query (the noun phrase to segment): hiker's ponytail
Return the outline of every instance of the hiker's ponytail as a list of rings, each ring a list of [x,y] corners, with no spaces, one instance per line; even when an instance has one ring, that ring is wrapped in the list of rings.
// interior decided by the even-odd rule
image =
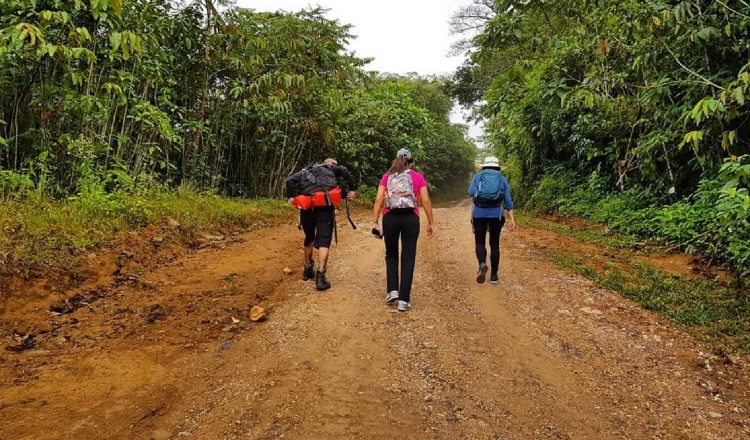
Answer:
[[[399,174],[404,172],[411,167],[408,166],[414,161],[409,161],[403,156],[397,156],[393,161],[391,167],[388,171],[388,174]]]

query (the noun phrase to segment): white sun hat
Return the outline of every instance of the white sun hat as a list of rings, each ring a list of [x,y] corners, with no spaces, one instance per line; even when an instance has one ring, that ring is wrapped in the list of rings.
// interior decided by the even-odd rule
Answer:
[[[500,166],[498,158],[493,156],[487,156],[484,161],[484,163],[480,166],[483,168],[500,168]]]

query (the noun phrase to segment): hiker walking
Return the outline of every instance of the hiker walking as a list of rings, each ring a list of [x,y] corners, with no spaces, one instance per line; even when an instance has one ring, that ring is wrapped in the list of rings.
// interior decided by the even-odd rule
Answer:
[[[347,190],[346,201],[353,201],[356,196],[356,183],[346,167],[337,164],[337,160],[329,158],[322,163],[310,166],[290,176],[286,182],[286,192],[290,202],[300,209],[300,225],[304,233],[304,262],[302,279],[306,281],[316,278],[316,290],[321,291],[329,289],[331,284],[326,277],[327,265],[332,237],[335,232],[335,208],[342,202],[342,191]],[[317,270],[313,256],[313,248],[318,250]]]
[[[421,202],[428,220],[427,233],[431,238],[435,231],[432,207],[426,181],[422,175],[414,170],[414,160],[409,150],[402,149],[397,152],[397,157],[393,160],[391,168],[383,176],[380,182],[373,210],[373,235],[379,238],[384,238],[387,275],[387,290],[386,303],[391,304],[398,301],[397,310],[405,311],[411,308],[410,298],[417,248],[417,242],[420,231],[419,204]],[[399,239],[401,243],[400,270],[400,282],[399,279]],[[383,211],[382,230],[379,224],[381,211]]]
[[[476,281],[484,284],[488,269],[486,262],[487,253],[486,246],[487,231],[489,233],[490,255],[490,284],[497,284],[500,255],[500,233],[506,221],[503,211],[503,204],[509,217],[508,227],[511,232],[516,226],[514,217],[513,206],[509,185],[506,178],[501,174],[499,162],[496,157],[488,156],[482,165],[482,171],[474,175],[468,191],[469,196],[473,197],[472,222],[475,239],[476,254],[479,265]]]

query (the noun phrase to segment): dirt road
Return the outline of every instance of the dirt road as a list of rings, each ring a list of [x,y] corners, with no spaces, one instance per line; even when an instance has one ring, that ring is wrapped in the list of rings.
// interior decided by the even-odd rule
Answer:
[[[301,235],[292,224],[243,235],[223,249],[206,248],[131,277],[88,291],[74,310],[57,315],[41,307],[24,309],[26,314],[38,314],[43,324],[26,351],[0,351],[0,439],[500,439],[750,439],[750,383],[746,358],[721,359],[668,321],[551,264],[539,241],[553,247],[557,240],[551,233],[522,228],[502,236],[501,284],[477,284],[468,206],[437,209],[437,235],[434,239],[420,238],[412,310],[403,314],[384,304],[385,278],[383,242],[368,236],[369,227],[354,232],[340,219],[339,245],[333,248],[329,277],[334,287],[326,293],[315,293],[313,283],[300,281]],[[22,319],[5,308],[2,341],[11,344],[13,323]],[[253,304],[267,308],[268,319],[256,324],[247,318]],[[363,210],[358,222],[367,226],[369,218]]]

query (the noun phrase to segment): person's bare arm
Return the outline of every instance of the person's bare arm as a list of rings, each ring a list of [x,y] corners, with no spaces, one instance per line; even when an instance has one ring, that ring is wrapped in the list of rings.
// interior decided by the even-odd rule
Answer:
[[[509,221],[508,222],[508,230],[509,232],[514,230],[516,226],[514,215],[513,207],[513,203],[511,195],[510,187],[507,182],[507,180],[505,180],[506,187],[504,193],[504,202],[503,202],[507,212]]]
[[[379,185],[373,209],[373,228],[380,232],[382,236],[382,230],[379,223],[380,215],[383,209],[386,189],[383,185]]]
[[[508,216],[508,232],[512,231],[516,228],[516,224],[514,216],[514,212],[511,208],[511,210],[506,211]]]
[[[426,186],[420,189],[420,200],[426,214],[428,222],[428,227],[427,231],[428,237],[432,237],[435,232],[435,228],[433,211],[430,197],[429,192]]]

